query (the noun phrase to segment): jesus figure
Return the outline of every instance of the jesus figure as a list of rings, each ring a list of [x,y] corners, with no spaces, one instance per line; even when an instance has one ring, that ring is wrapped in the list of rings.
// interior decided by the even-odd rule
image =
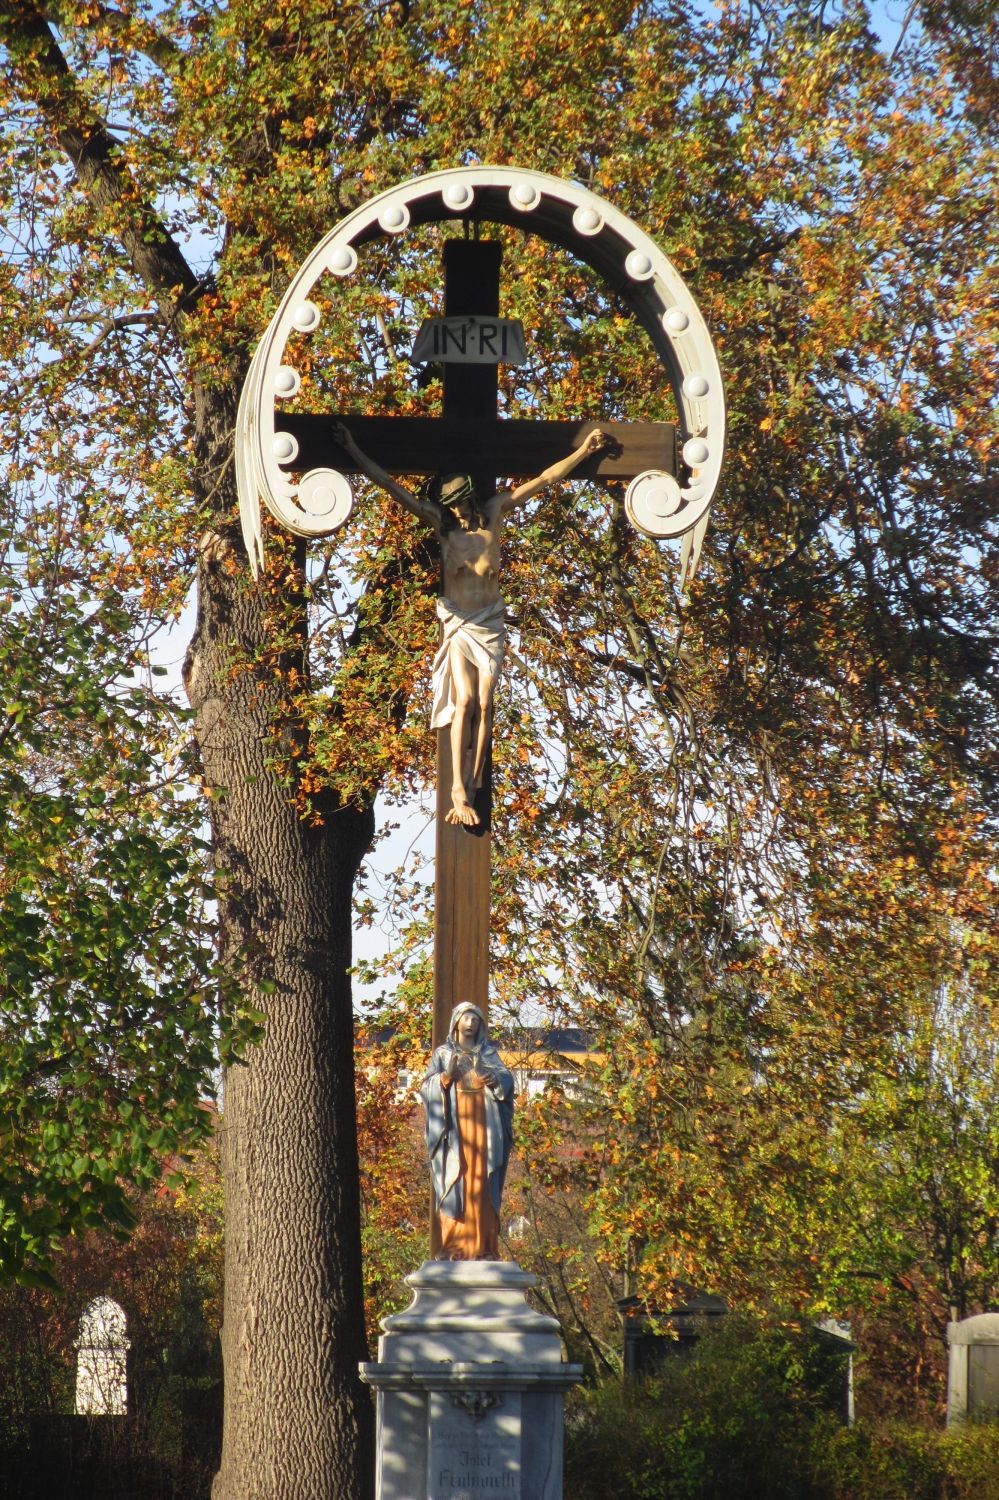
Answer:
[[[519,504],[567,476],[587,458],[604,448],[610,440],[600,428],[593,429],[572,453],[526,483],[482,497],[467,474],[445,474],[432,480],[425,494],[415,495],[361,450],[344,423],[334,425],[335,440],[351,455],[359,470],[435,531],[441,547],[444,592],[436,609],[443,625],[443,638],[434,663],[431,728],[450,727],[453,776],[447,823],[474,826],[481,822],[472,804],[482,783],[490,739],[494,692],[504,657],[506,638],[505,612],[499,586],[500,555],[504,518]]]

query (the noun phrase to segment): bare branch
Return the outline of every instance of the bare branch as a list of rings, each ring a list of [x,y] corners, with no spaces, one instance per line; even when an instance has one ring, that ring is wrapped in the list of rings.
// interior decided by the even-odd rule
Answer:
[[[15,80],[24,98],[35,100],[58,144],[73,164],[79,182],[98,209],[116,208],[122,220],[118,235],[135,271],[157,304],[161,321],[171,325],[181,311],[190,306],[203,287],[153,208],[142,199],[131,176],[121,163],[116,143],[82,94],[40,9],[30,0],[14,0],[0,12],[0,40],[7,50]]]
[[[86,359],[100,347],[113,332],[136,326],[146,326],[159,320],[159,314],[152,310],[109,317],[103,320],[100,327],[89,343],[79,351],[81,358]]]
[[[104,28],[117,40],[145,56],[169,76],[176,76],[184,59],[184,53],[175,43],[155,29],[146,19],[106,5],[92,5],[89,9],[74,11],[74,23],[84,25],[95,32]],[[46,18],[57,26],[61,25],[57,6],[45,5]]]

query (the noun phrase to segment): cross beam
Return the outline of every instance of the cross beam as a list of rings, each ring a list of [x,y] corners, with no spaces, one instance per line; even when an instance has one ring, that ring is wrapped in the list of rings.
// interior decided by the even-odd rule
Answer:
[[[678,476],[681,463],[678,452],[678,429],[674,423],[597,422],[588,420],[544,421],[458,417],[422,418],[284,413],[280,425],[297,439],[300,450],[293,466],[297,472],[327,466],[349,471],[356,466],[332,435],[333,424],[342,420],[361,448],[391,473],[421,475],[450,471],[486,471],[499,478],[529,478],[568,455],[597,425],[611,436],[614,446],[574,470],[573,478],[630,479],[651,468]]]

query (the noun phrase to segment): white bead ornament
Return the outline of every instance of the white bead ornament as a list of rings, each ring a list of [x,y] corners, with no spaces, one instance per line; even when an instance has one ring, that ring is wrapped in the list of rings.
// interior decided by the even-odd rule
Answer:
[[[521,182],[514,185],[509,194],[509,198],[513,207],[521,211],[526,212],[534,209],[540,201],[541,195],[538,189],[532,184],[528,182]]]
[[[299,454],[299,443],[292,433],[284,432],[276,432],[272,441],[272,451],[275,458],[282,463],[291,463]]]
[[[625,261],[625,270],[632,279],[639,280],[648,280],[652,275],[654,269],[652,259],[646,252],[636,249],[630,252]]]
[[[679,334],[684,332],[689,328],[690,322],[689,316],[681,308],[673,307],[665,313],[662,320],[665,330],[671,334]]]
[[[591,236],[599,233],[603,227],[604,219],[596,209],[590,206],[583,206],[575,210],[572,222],[575,230],[582,235]]]
[[[293,326],[300,332],[307,333],[314,331],[319,325],[322,316],[319,309],[312,301],[305,301],[295,309],[292,319]]]
[[[455,211],[462,211],[471,207],[474,199],[474,191],[469,185],[462,183],[452,183],[445,188],[442,195],[444,203],[451,209]]]
[[[347,245],[338,245],[331,250],[327,259],[327,269],[335,276],[346,276],[352,274],[358,264],[358,257],[352,246]]]
[[[301,378],[298,372],[290,366],[283,365],[279,368],[275,377],[275,394],[282,399],[291,399],[298,394],[301,387]]]
[[[383,230],[389,233],[396,234],[401,232],[407,228],[410,222],[410,216],[408,208],[402,204],[395,204],[386,208],[379,216],[379,223]]]
[[[692,468],[697,467],[707,462],[709,455],[709,449],[707,443],[702,438],[691,438],[683,445],[682,454],[685,463]]]
[[[683,394],[689,399],[701,399],[708,394],[709,382],[703,374],[697,373],[692,373],[685,378],[682,385]]]

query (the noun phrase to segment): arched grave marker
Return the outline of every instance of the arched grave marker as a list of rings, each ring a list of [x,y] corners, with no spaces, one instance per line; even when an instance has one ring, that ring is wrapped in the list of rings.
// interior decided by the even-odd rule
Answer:
[[[78,1337],[75,1343],[77,1354],[76,1408],[77,1415],[114,1416],[127,1414],[127,1355],[130,1344],[127,1334],[127,1319],[123,1308],[110,1297],[102,1296],[90,1302],[81,1314]]]

